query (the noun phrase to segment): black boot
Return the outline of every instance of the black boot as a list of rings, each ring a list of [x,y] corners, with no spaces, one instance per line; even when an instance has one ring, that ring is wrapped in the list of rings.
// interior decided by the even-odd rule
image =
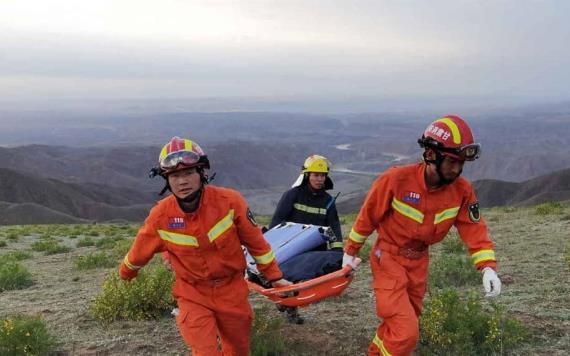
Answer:
[[[297,307],[291,307],[286,309],[287,315],[287,319],[289,323],[296,324],[300,325],[304,323],[304,318],[299,315]]]

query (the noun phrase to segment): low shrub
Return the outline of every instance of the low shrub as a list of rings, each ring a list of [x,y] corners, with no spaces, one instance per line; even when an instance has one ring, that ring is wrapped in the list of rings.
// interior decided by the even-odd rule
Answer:
[[[28,316],[19,315],[17,316],[10,316],[4,317],[0,326],[0,355],[49,355],[55,353],[56,341],[55,337],[50,334],[45,323],[41,318]]]
[[[118,265],[114,258],[108,254],[104,252],[96,252],[83,256],[79,256],[73,259],[74,268],[78,270],[83,270],[99,268],[107,268],[112,267]]]
[[[31,258],[33,256],[29,253],[24,251],[11,251],[13,252],[9,252],[2,255],[0,255],[0,264],[2,264],[2,262],[15,261],[20,261],[22,260]]]
[[[358,257],[361,258],[363,263],[368,261],[370,258],[370,253],[374,245],[375,239],[369,238],[368,238],[361,248],[358,253]]]
[[[515,207],[511,206],[505,206],[501,208],[504,213],[512,213],[518,210]]]
[[[470,285],[478,285],[481,281],[481,275],[474,267],[469,257],[465,255],[443,254],[431,263],[429,275],[429,287],[441,288],[452,287],[456,287]]]
[[[251,354],[254,356],[277,355],[282,354],[285,350],[286,344],[281,332],[281,328],[283,322],[281,318],[275,318],[268,312],[268,308],[265,306],[255,311],[255,315],[253,323],[251,341]]]
[[[96,319],[105,322],[122,319],[131,320],[138,320],[155,319],[170,311],[176,304],[171,294],[171,289],[174,282],[174,274],[164,268],[161,263],[154,263],[140,270],[138,277],[132,281],[127,282],[120,279],[116,270],[112,270],[107,276],[100,292],[91,303],[90,312]]]
[[[475,294],[469,294],[462,299],[455,289],[444,289],[431,294],[425,305],[424,311],[420,320],[421,344],[419,355],[502,355],[520,345],[528,336],[528,330],[520,321],[507,316],[503,307],[492,303],[489,310],[485,310]]]
[[[79,247],[95,246],[95,241],[90,237],[79,239],[76,246]]]
[[[548,202],[536,206],[535,209],[535,213],[542,216],[547,215],[560,214],[564,212],[565,208],[564,204],[563,204],[559,202]]]
[[[111,256],[115,259],[118,260],[122,260],[128,252],[133,242],[132,240],[124,239],[119,241],[118,241],[113,248],[111,252]]]
[[[96,247],[102,249],[112,249],[117,243],[125,238],[121,238],[123,237],[116,238],[108,236],[95,241],[95,245]]]
[[[457,233],[451,233],[446,236],[442,243],[442,247],[444,252],[450,254],[466,254],[466,249],[464,244],[462,240],[458,237]]]
[[[12,260],[4,262],[0,262],[0,292],[7,290],[12,290],[23,289],[32,285],[33,283],[30,272],[23,266],[19,263]]]
[[[62,245],[56,240],[52,238],[45,238],[34,242],[31,245],[31,249],[39,252],[43,252],[47,255],[70,252],[70,248],[66,246]]]
[[[15,241],[19,240],[19,234],[15,232],[9,232],[6,237],[7,240]]]
[[[7,245],[7,244],[5,240],[1,239],[0,242],[0,248],[8,246]]]
[[[53,237],[51,232],[48,231],[48,232],[43,233],[39,238],[41,239],[50,240],[54,239],[54,237]]]
[[[352,225],[356,219],[357,215],[358,214],[345,214],[347,215],[343,215],[339,218],[341,225],[350,224]]]

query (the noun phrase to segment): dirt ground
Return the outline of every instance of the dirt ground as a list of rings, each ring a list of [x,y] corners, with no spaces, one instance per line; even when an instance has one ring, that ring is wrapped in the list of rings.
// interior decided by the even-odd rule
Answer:
[[[73,257],[96,251],[95,247],[75,248],[77,240],[62,236],[57,238],[72,248],[71,252],[47,256],[30,250],[29,245],[39,237],[36,233],[11,241],[0,250],[0,254],[17,250],[31,252],[34,257],[21,262],[32,272],[35,285],[25,289],[0,293],[0,315],[13,314],[41,315],[60,342],[58,349],[59,355],[184,355],[188,352],[179,335],[173,319],[169,317],[145,322],[120,321],[105,326],[93,319],[88,312],[89,304],[99,291],[108,270],[100,269],[77,271],[73,269]],[[486,212],[497,249],[504,286],[500,299],[511,315],[523,321],[532,331],[530,341],[511,353],[519,355],[570,355],[570,267],[564,256],[570,255],[570,211],[566,208],[565,215],[539,216],[530,208],[513,211],[494,209]],[[378,323],[374,310],[374,297],[369,285],[371,277],[368,265],[364,265],[358,272],[354,281],[342,296],[314,304],[300,311],[307,321],[303,326],[284,323],[281,331],[286,338],[298,346],[291,349],[288,355],[364,355]],[[252,294],[250,299],[254,307],[269,305],[268,312],[272,317],[282,318],[279,312],[262,296]],[[350,226],[343,226],[344,231],[349,231]],[[431,253],[438,254],[438,246]]]

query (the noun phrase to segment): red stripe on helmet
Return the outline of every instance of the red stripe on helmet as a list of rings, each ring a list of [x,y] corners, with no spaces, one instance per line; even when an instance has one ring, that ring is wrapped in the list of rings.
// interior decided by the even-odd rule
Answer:
[[[168,149],[168,153],[170,153],[178,151],[185,149],[185,142],[184,140],[177,137],[175,137],[170,141]]]

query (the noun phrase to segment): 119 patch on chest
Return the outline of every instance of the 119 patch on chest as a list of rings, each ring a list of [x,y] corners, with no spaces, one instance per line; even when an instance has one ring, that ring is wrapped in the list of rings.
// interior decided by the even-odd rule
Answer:
[[[420,193],[408,191],[409,192],[406,192],[402,199],[403,199],[403,201],[410,203],[419,204],[421,199],[421,197]]]
[[[168,221],[168,228],[185,228],[186,226],[185,222],[183,217],[170,217]]]

